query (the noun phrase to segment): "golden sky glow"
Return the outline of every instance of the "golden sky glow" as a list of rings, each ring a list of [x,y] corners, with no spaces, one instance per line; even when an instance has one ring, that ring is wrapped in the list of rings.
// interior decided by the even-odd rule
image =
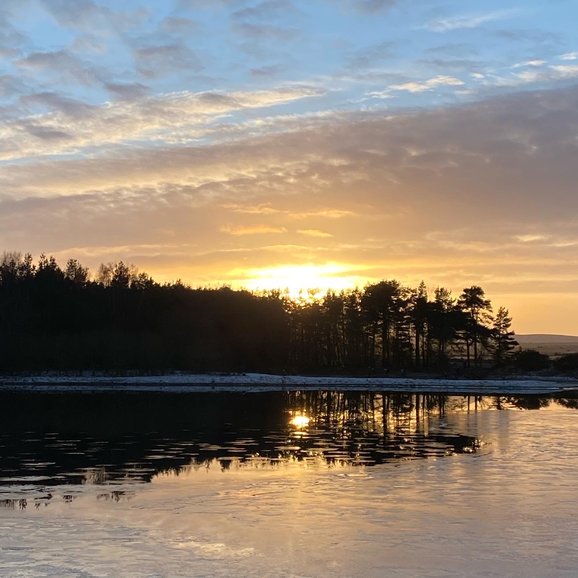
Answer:
[[[367,278],[347,274],[349,269],[346,265],[330,264],[320,265],[309,264],[305,265],[294,265],[278,266],[267,268],[242,270],[238,272],[243,277],[233,284],[254,291],[284,290],[293,299],[322,297],[328,290],[338,291],[351,289],[357,286],[361,287],[367,283]]]

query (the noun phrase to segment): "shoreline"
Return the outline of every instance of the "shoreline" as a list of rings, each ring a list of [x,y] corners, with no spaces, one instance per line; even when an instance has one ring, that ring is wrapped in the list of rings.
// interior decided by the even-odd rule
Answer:
[[[0,376],[0,392],[45,393],[136,393],[140,392],[159,393],[184,393],[229,392],[249,393],[281,391],[310,390],[358,391],[400,393],[444,393],[458,395],[524,395],[578,393],[578,379],[566,377],[540,377],[524,376],[503,378],[473,379],[418,377],[347,377],[283,375],[252,373],[226,374],[185,374],[181,373],[149,376],[88,376],[54,375]]]

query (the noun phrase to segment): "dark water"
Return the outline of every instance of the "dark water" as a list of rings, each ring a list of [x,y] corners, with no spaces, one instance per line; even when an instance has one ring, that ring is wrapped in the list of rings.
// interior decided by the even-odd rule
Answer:
[[[257,464],[266,467],[292,460],[322,463],[328,468],[345,464],[370,466],[383,463],[480,451],[480,442],[476,437],[446,425],[444,418],[450,413],[511,408],[536,409],[553,403],[574,407],[577,400],[530,397],[515,398],[328,392],[276,392],[248,394],[223,393],[179,395],[155,394],[4,394],[0,396],[2,419],[0,423],[0,502],[7,507],[22,507],[52,500],[52,486],[99,484],[106,490],[101,497],[118,500],[124,493],[114,488],[115,484],[148,483],[159,473],[178,472],[183,468],[217,462],[224,471],[232,464]],[[72,500],[76,494],[72,491],[63,498]]]

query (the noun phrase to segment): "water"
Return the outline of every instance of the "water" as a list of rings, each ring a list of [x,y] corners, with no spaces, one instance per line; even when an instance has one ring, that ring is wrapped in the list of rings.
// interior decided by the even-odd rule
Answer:
[[[578,470],[578,415],[575,401],[532,398],[481,398],[324,392],[305,393],[158,395],[1,395],[0,444],[0,576],[406,576],[575,576],[578,565],[578,522],[574,513]]]

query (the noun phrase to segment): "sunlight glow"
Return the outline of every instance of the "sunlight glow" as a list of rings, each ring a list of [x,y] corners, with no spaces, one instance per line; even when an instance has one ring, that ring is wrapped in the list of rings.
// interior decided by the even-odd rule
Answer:
[[[251,291],[268,291],[275,290],[286,291],[291,299],[302,299],[311,300],[319,298],[326,294],[329,290],[340,291],[354,288],[365,284],[366,280],[362,277],[350,274],[352,270],[352,266],[332,263],[321,265],[310,264],[304,265],[287,265],[268,268],[246,270],[244,273],[247,279],[242,285]]]
[[[304,428],[308,426],[310,421],[310,418],[304,415],[294,415],[290,421],[290,424],[298,428]]]

